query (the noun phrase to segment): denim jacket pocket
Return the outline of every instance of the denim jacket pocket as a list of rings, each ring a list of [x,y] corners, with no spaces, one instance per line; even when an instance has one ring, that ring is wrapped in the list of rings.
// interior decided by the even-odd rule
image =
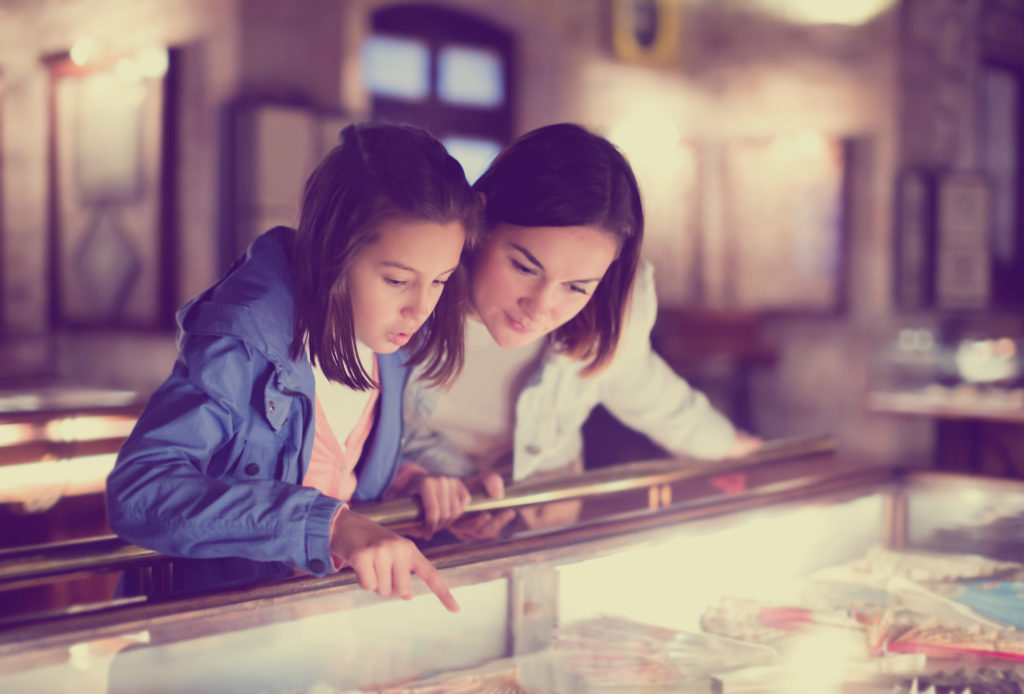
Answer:
[[[269,379],[263,391],[262,411],[267,422],[274,431],[280,431],[287,423],[292,405],[293,395],[283,393],[274,383],[274,379]]]

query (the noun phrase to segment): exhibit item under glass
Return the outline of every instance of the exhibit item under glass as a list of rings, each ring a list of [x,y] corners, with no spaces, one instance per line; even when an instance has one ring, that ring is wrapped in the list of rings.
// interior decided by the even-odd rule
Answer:
[[[1015,668],[1024,655],[1024,615],[1024,483],[907,469],[851,468],[812,458],[760,481],[752,470],[746,491],[674,500],[669,506],[590,516],[571,526],[518,532],[494,541],[439,546],[426,550],[452,588],[462,611],[450,614],[421,583],[413,600],[384,599],[358,588],[350,571],[323,578],[300,577],[220,594],[89,607],[0,623],[0,691],[151,692],[665,692],[1022,692],[1024,679]],[[702,480],[690,476],[678,482],[692,486]]]

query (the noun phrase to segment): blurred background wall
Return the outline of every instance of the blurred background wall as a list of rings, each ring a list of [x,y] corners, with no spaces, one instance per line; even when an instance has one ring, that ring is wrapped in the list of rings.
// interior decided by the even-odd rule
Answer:
[[[669,362],[744,426],[767,438],[830,431],[844,455],[857,462],[928,464],[936,444],[931,420],[894,417],[869,408],[871,392],[908,364],[940,380],[944,342],[969,333],[1016,340],[1021,334],[1022,239],[1020,216],[1020,71],[1024,64],[1024,3],[1014,0],[445,0],[429,4],[353,0],[0,0],[0,378],[6,391],[78,386],[150,392],[166,377],[175,356],[174,309],[213,282],[255,234],[276,223],[295,223],[301,182],[347,122],[377,118],[420,119],[461,153],[470,174],[485,163],[491,148],[541,124],[574,120],[612,139],[631,160],[643,188],[648,219],[645,255],[654,265],[662,308],[654,343]]]

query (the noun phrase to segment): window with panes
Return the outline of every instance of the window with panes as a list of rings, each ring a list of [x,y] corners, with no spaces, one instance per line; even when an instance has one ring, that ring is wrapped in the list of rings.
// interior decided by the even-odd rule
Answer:
[[[408,123],[424,127],[438,137],[461,163],[471,181],[477,178],[511,136],[513,41],[510,34],[492,23],[469,14],[444,8],[419,5],[397,5],[378,10],[372,14],[372,30],[363,47],[361,59],[364,82],[372,95],[372,119]]]

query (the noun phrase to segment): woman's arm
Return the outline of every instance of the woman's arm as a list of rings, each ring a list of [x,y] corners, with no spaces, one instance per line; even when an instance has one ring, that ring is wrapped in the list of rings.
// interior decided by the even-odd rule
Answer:
[[[418,378],[418,372],[414,371],[407,381],[403,395],[403,432],[399,459],[404,463],[413,463],[425,469],[429,474],[463,478],[475,473],[476,469],[472,461],[452,444],[444,435],[432,428],[430,423],[440,394],[438,390],[429,386]]]
[[[122,449],[107,482],[107,505],[111,528],[124,539],[169,555],[196,558],[241,557],[259,561],[277,561],[321,575],[331,570],[329,539],[331,521],[341,503],[307,487],[274,479],[279,463],[280,441],[245,441],[244,423],[262,414],[252,408],[254,386],[270,367],[268,362],[235,339],[191,337],[186,340],[170,377],[154,394]]]
[[[736,431],[730,421],[713,407],[704,394],[693,388],[673,371],[651,348],[650,336],[657,310],[652,267],[645,262],[638,273],[630,307],[619,348],[607,372],[601,375],[601,403],[626,425],[644,433],[670,451],[704,459],[718,459],[730,454],[737,439]]]

